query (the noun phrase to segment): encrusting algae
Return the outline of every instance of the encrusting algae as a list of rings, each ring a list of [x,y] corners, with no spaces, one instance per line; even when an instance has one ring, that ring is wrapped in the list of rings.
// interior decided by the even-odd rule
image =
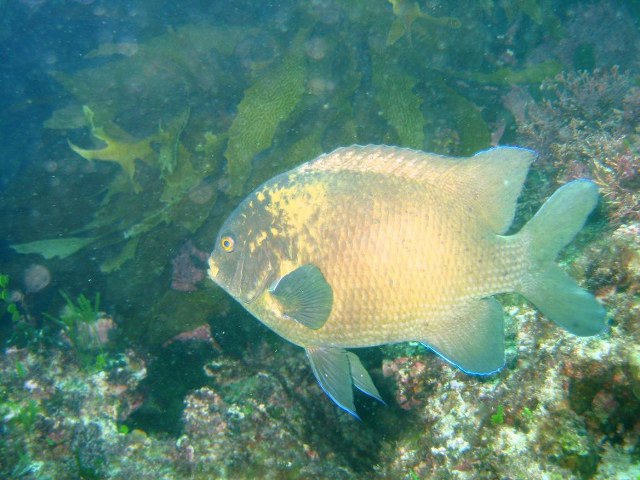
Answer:
[[[503,310],[492,295],[515,291],[526,297],[546,316],[575,335],[594,335],[604,330],[605,309],[553,262],[559,251],[573,239],[598,201],[597,185],[586,180],[572,182],[559,189],[519,233],[504,237],[513,220],[518,196],[535,153],[524,148],[502,147],[485,151],[468,158],[453,158],[387,146],[356,146],[338,149],[271,179],[246,198],[222,226],[209,262],[209,276],[254,315],[284,338],[305,348],[316,378],[324,390],[341,408],[356,416],[352,386],[381,401],[381,396],[357,355],[344,349],[418,340],[466,373],[491,374],[504,366]]]

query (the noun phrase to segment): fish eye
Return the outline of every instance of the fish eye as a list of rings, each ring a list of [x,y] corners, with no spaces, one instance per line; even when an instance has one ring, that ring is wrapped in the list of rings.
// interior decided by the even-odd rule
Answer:
[[[223,236],[220,240],[220,246],[224,252],[232,252],[234,248],[234,238],[228,235],[227,236]]]

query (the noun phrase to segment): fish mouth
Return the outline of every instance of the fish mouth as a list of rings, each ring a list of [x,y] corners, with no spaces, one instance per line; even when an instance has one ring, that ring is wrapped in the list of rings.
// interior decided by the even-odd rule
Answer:
[[[219,272],[219,268],[214,261],[212,257],[209,257],[208,262],[209,268],[207,272],[210,279],[213,281],[217,283],[217,276]]]

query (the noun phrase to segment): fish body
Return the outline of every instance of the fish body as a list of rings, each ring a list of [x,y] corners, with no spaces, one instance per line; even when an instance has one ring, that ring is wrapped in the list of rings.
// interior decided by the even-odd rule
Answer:
[[[604,329],[604,308],[552,262],[557,254],[581,228],[598,199],[597,187],[590,181],[575,181],[561,188],[517,235],[505,235],[513,220],[517,199],[535,152],[513,147],[498,147],[467,158],[453,158],[389,146],[352,146],[333,151],[269,180],[247,197],[224,223],[209,261],[209,276],[266,325],[286,339],[306,349],[314,374],[327,394],[340,406],[354,415],[352,386],[380,400],[379,392],[355,354],[345,349],[417,340],[468,373],[489,374],[504,365],[503,309],[492,296],[504,292],[520,292],[559,325],[579,335],[592,335]]]

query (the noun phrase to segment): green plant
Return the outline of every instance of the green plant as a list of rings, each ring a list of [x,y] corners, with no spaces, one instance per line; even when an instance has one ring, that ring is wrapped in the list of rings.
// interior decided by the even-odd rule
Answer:
[[[524,407],[521,413],[522,418],[527,421],[529,421],[533,420],[534,416],[533,412],[528,408],[526,407]]]
[[[60,327],[78,354],[78,358],[83,368],[99,371],[105,369],[108,363],[108,358],[103,349],[105,338],[105,329],[110,328],[109,324],[113,324],[112,320],[105,316],[99,311],[100,301],[100,293],[96,294],[93,302],[82,293],[74,300],[65,292],[59,291],[66,303],[61,314],[57,317],[45,315],[55,324]]]
[[[14,427],[22,428],[23,431],[28,432],[32,430],[38,415],[41,411],[37,402],[30,398],[26,403],[9,401],[0,404],[0,416],[4,417],[8,420],[10,425]]]
[[[100,294],[97,293],[93,304],[84,294],[80,294],[74,302],[68,294],[60,290],[60,294],[66,302],[66,304],[61,314],[58,318],[47,315],[48,318],[52,320],[60,326],[75,348],[82,350],[86,349],[82,341],[87,326],[95,323],[99,316],[99,310]]]
[[[491,415],[490,419],[492,424],[495,425],[502,425],[504,422],[504,408],[502,405],[498,406],[495,414]]]
[[[20,314],[17,306],[13,301],[9,301],[10,295],[8,288],[10,279],[8,275],[0,274],[0,300],[2,301],[2,305],[6,313],[10,315],[14,324],[20,320]]]
[[[26,377],[28,372],[26,367],[25,366],[22,362],[18,361],[17,363],[16,361],[16,373],[18,377],[18,378],[23,379]]]
[[[40,413],[40,409],[36,401],[30,399],[18,412],[15,418],[16,422],[20,424],[26,431],[30,431],[34,425],[38,414]]]
[[[71,328],[72,327],[80,323],[89,323],[93,322],[97,319],[99,310],[100,295],[98,292],[95,297],[94,304],[86,297],[82,293],[78,296],[75,303],[64,291],[60,291],[61,296],[63,297],[66,303],[66,307],[65,310],[60,318],[64,324]]]

